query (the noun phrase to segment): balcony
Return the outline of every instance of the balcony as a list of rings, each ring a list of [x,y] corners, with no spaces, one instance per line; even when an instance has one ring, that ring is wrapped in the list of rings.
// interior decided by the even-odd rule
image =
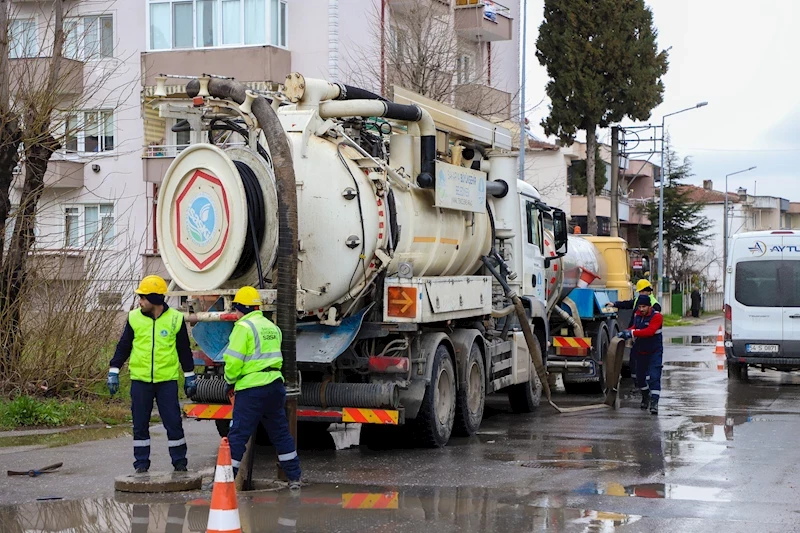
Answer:
[[[486,85],[478,84],[464,84],[456,87],[455,92],[455,106],[459,109],[478,116],[491,116],[503,120],[509,120],[511,117],[511,94]]]
[[[454,16],[454,21],[456,32],[460,37],[473,42],[503,41],[512,39],[512,19],[508,8],[496,2],[491,5],[475,0],[456,0]]]
[[[627,198],[620,197],[618,204],[619,218],[621,223],[629,223],[649,225],[649,221],[645,217],[638,214],[635,208],[631,207]],[[571,198],[570,212],[571,216],[587,216],[587,198],[584,196],[577,196],[573,195]],[[611,200],[609,196],[598,194],[596,198],[596,215],[599,217],[605,217],[610,218],[611,214]]]
[[[28,263],[29,272],[32,277],[43,280],[49,280],[72,281],[84,279],[85,273],[85,258],[83,253],[64,250],[43,250],[35,253],[29,256]]]
[[[167,170],[173,161],[188,145],[151,145],[146,148],[142,157],[144,182],[160,184]],[[245,143],[235,142],[221,143],[219,147],[223,149],[234,146],[245,146]]]
[[[410,14],[416,10],[427,10],[430,8],[442,7],[442,12],[451,5],[451,0],[388,0],[387,4],[394,13],[400,13],[406,15]]]
[[[37,88],[45,85],[49,75],[52,59],[51,57],[34,57],[26,58],[9,59],[11,87],[11,94],[19,92],[25,93],[29,88]],[[73,59],[61,58],[59,79],[56,84],[55,92],[60,95],[69,96],[82,94],[84,86],[84,63]]]
[[[72,189],[84,187],[84,162],[73,161],[62,159],[51,159],[48,164],[44,177],[44,184],[46,188],[57,189]],[[25,165],[21,165],[14,181],[14,189],[22,189],[24,185],[25,173]]]
[[[282,82],[291,71],[291,56],[290,51],[271,46],[251,46],[227,48],[170,50],[141,53],[141,63],[145,86],[154,86],[156,82],[155,78],[161,73],[176,75],[196,76],[206,73],[231,77],[241,82],[256,81],[277,81]],[[187,80],[169,79],[168,84],[174,82],[185,84]]]
[[[156,275],[160,276],[166,280],[170,280],[171,277],[165,266],[160,254],[151,252],[143,254],[143,275]]]

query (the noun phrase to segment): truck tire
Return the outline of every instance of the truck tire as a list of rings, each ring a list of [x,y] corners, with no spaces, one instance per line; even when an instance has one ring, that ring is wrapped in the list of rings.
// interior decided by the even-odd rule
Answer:
[[[599,376],[598,381],[589,383],[587,388],[589,393],[594,394],[603,394],[605,390],[605,371],[604,366],[607,359],[607,353],[610,341],[608,331],[605,326],[601,326],[595,333],[593,340],[595,348],[595,355],[594,360],[599,363],[604,363],[598,366],[599,370],[598,374]]]
[[[748,381],[748,375],[747,373],[748,369],[746,364],[736,362],[726,361],[728,378],[733,379],[739,381]]]
[[[227,419],[220,419],[214,421],[219,435],[221,437],[227,437],[229,432],[231,420]]]
[[[456,383],[454,367],[446,345],[440,344],[433,355],[431,381],[428,385],[417,417],[414,421],[418,441],[423,445],[429,447],[444,447],[450,438],[454,426],[456,401]]]
[[[529,413],[534,412],[539,405],[541,400],[542,390],[542,385],[534,367],[531,362],[530,369],[530,374],[531,378],[528,382],[513,385],[508,388],[508,397],[511,408],[514,413]],[[539,355],[541,358],[541,349],[539,344],[537,343],[534,348],[539,351]]]
[[[456,397],[456,413],[454,431],[458,436],[473,436],[479,428],[482,420],[484,410],[486,391],[486,377],[483,356],[478,346],[475,342],[471,348],[466,362],[465,383],[458,391]]]

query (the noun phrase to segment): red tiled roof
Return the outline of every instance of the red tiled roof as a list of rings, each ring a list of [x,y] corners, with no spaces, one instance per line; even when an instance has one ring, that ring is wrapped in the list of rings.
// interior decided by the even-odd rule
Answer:
[[[718,191],[705,189],[702,187],[691,185],[681,185],[680,187],[681,191],[688,191],[688,197],[692,202],[701,203],[723,203],[725,200],[725,193]],[[728,192],[728,202],[738,203],[740,201],[739,194]]]
[[[534,149],[548,150],[555,151],[559,149],[559,145],[551,144],[546,142],[530,139],[528,139],[528,147]]]

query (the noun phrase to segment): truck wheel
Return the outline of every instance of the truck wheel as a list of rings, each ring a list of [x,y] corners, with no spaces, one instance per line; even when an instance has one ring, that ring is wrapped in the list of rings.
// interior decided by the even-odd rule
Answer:
[[[231,420],[227,419],[218,419],[220,420],[215,420],[215,424],[220,437],[227,437],[229,432]]]
[[[444,447],[450,438],[454,426],[456,397],[456,384],[454,368],[447,347],[439,344],[434,355],[431,381],[427,386],[420,410],[415,421],[417,428],[419,441],[424,445],[430,447]]]
[[[485,394],[486,388],[484,363],[482,354],[477,344],[473,344],[466,362],[466,381],[463,387],[457,392],[456,401],[456,413],[454,431],[460,436],[473,436],[479,428],[482,420],[485,402]]]
[[[748,379],[747,370],[747,366],[748,365],[730,361],[727,361],[727,373],[729,379],[734,379],[740,381],[747,381]]]
[[[597,382],[588,383],[588,392],[594,394],[603,394],[605,390],[605,371],[604,367],[607,359],[607,354],[609,343],[609,338],[608,333],[605,327],[600,327],[595,334],[594,338],[595,354],[594,358],[595,362],[602,362],[603,364],[598,366],[598,373],[599,377]]]
[[[516,384],[508,387],[508,398],[512,411],[516,413],[531,413],[539,406],[542,392],[542,385],[540,380],[532,363],[530,364],[530,380],[525,383]],[[534,349],[538,351],[541,358],[541,348],[537,342]]]

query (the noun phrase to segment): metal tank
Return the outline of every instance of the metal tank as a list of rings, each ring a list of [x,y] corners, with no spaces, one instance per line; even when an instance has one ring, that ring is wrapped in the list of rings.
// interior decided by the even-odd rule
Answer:
[[[490,249],[491,231],[487,215],[434,207],[434,192],[416,187],[393,186],[389,196],[384,173],[374,174],[357,165],[361,155],[352,148],[338,145],[327,138],[290,130],[286,133],[292,145],[298,197],[298,284],[304,295],[298,302],[299,311],[320,314],[335,304],[341,304],[340,314],[374,280],[382,263],[388,263],[388,275],[396,274],[400,262],[412,263],[414,276],[442,276],[471,274],[479,268],[480,258]],[[160,188],[157,215],[158,240],[164,264],[178,287],[193,291],[232,288],[247,284],[258,285],[255,261],[242,265],[242,256],[253,241],[246,208],[253,197],[241,175],[243,162],[253,171],[263,198],[260,255],[264,277],[271,280],[277,247],[277,196],[272,170],[245,147],[226,150],[207,144],[197,144],[184,151],[171,163]]]
[[[561,302],[573,289],[577,287],[582,269],[586,269],[599,276],[590,286],[598,288],[605,287],[607,279],[607,265],[601,253],[592,243],[579,236],[569,235],[566,255],[558,260],[552,262],[547,269],[547,299],[548,309]],[[545,256],[555,256],[552,233],[546,232],[545,241]]]

